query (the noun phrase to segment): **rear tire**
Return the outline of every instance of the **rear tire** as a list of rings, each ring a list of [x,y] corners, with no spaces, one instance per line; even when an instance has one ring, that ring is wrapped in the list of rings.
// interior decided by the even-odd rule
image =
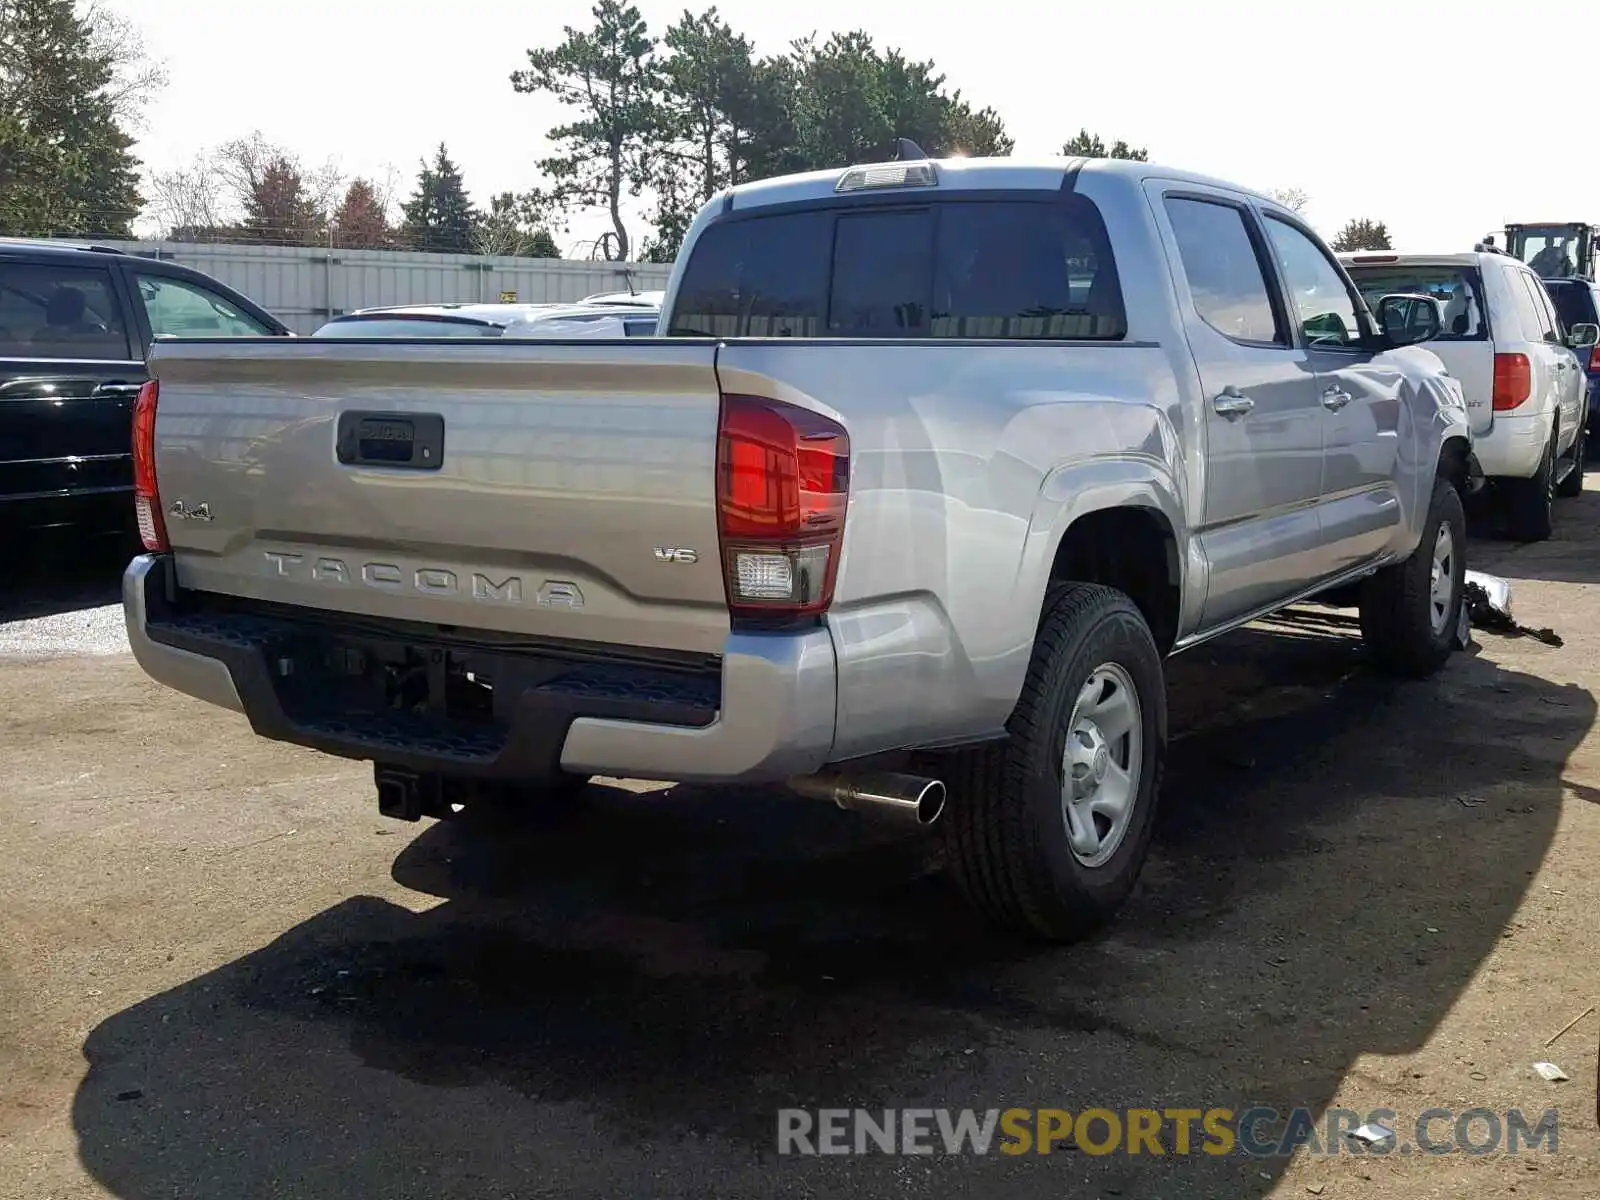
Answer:
[[[949,797],[943,823],[949,867],[960,889],[990,924],[1053,941],[1077,941],[1112,920],[1134,885],[1151,843],[1166,747],[1167,713],[1162,657],[1143,617],[1127,595],[1101,585],[1067,583],[1049,593],[1022,692],[1008,724],[1008,741],[953,756],[944,764]]]
[[[1508,500],[1510,533],[1515,540],[1528,543],[1547,540],[1553,531],[1554,471],[1555,431],[1551,436],[1534,477],[1505,480],[1503,489]]]
[[[1464,602],[1466,522],[1461,498],[1449,480],[1439,476],[1435,481],[1422,537],[1414,553],[1403,562],[1381,569],[1365,582],[1360,609],[1360,624],[1365,641],[1380,671],[1406,678],[1423,678],[1443,667],[1456,643],[1461,607]]]

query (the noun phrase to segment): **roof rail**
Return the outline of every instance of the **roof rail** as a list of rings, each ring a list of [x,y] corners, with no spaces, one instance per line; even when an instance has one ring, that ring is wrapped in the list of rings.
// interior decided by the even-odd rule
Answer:
[[[39,249],[98,253],[124,256],[127,252],[117,247],[93,244],[74,239],[63,239],[40,237],[0,237],[0,246],[21,246]]]

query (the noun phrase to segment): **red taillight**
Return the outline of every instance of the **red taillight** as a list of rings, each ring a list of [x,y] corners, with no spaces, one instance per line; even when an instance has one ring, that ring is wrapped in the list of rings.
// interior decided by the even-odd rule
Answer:
[[[1592,375],[1600,374],[1600,345],[1591,348],[1587,368],[1587,372]]]
[[[1505,411],[1517,408],[1527,400],[1531,393],[1531,365],[1527,356],[1520,354],[1495,354],[1494,361],[1492,408],[1496,411]]]
[[[732,394],[722,398],[718,445],[717,490],[720,536],[729,609],[736,616],[820,614],[831,604],[841,547],[849,487],[849,438],[839,423],[797,406],[762,397]]]
[[[145,548],[153,552],[165,552],[170,549],[161,508],[157,483],[154,440],[158,394],[158,381],[150,380],[141,387],[134,407],[132,441],[135,503],[139,533]]]

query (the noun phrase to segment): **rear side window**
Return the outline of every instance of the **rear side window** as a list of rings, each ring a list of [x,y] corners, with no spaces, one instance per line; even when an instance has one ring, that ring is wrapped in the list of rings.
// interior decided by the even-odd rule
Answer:
[[[1047,201],[958,201],[912,208],[842,207],[750,217],[714,224],[697,240],[686,268],[668,333],[675,336],[764,337],[1051,339],[1117,339],[1126,335],[1126,321],[1115,267],[1099,214],[1085,197],[1052,197]]]
[[[1226,204],[1173,197],[1165,201],[1184,272],[1198,315],[1208,325],[1230,339],[1247,342],[1287,345],[1289,341],[1279,326],[1259,257],[1240,209]]]
[[[1525,336],[1532,341],[1559,341],[1555,326],[1555,316],[1542,292],[1542,288],[1533,275],[1520,270],[1515,272],[1518,282],[1513,288],[1520,286],[1527,304],[1526,309],[1522,311]]]
[[[117,301],[109,270],[29,263],[4,262],[0,264],[0,357],[19,358],[129,361],[132,357],[126,323]]]
[[[1442,326],[1439,341],[1483,340],[1487,336],[1480,277],[1475,269],[1447,265],[1403,264],[1365,265],[1354,263],[1347,269],[1370,309],[1375,312],[1382,296],[1396,294],[1421,294],[1434,298],[1441,311]]]

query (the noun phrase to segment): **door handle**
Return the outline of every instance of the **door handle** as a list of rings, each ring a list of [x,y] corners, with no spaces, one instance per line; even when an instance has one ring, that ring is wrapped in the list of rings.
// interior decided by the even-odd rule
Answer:
[[[1339,411],[1353,399],[1351,394],[1338,387],[1329,387],[1322,395],[1322,405],[1330,411]]]
[[[1213,400],[1214,411],[1223,416],[1241,416],[1251,411],[1254,407],[1254,401],[1234,388],[1228,387]]]
[[[94,389],[94,396],[98,397],[128,399],[136,398],[141,388],[141,384],[117,381],[102,383]]]

